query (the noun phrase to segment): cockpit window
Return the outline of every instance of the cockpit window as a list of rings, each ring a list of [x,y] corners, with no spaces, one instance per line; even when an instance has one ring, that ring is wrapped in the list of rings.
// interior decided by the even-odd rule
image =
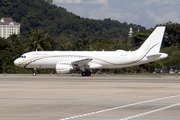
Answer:
[[[21,58],[26,58],[26,56],[21,56]]]

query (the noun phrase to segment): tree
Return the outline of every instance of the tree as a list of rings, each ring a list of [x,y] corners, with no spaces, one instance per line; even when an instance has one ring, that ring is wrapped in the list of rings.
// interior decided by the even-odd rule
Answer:
[[[178,23],[173,23],[170,21],[164,24],[160,24],[156,26],[162,25],[165,26],[166,26],[165,35],[164,33],[163,47],[178,46],[179,46],[180,42],[180,24]]]
[[[138,33],[134,35],[132,41],[131,40],[133,47],[139,48],[148,37],[150,33],[142,33],[138,32]]]
[[[3,38],[0,38],[0,51],[3,50],[4,50],[9,47],[11,46],[9,44],[8,41]]]
[[[7,41],[8,39],[11,44],[11,46],[20,45],[21,45],[21,41],[22,42],[18,36],[19,35],[14,34],[10,35],[10,37],[8,37]]]
[[[31,30],[30,34],[29,32],[30,36],[28,39],[25,40],[27,41],[26,48],[27,51],[31,51],[40,50],[40,51],[45,50],[49,50],[51,47],[50,40],[51,42],[52,37],[50,37],[50,35],[46,33],[42,30]]]

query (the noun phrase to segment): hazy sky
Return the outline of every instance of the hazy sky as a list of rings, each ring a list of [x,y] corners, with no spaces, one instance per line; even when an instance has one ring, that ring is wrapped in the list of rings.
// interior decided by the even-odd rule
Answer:
[[[165,23],[169,21],[180,23],[180,0],[53,0],[53,3],[59,6],[63,7],[68,11],[85,18],[101,19],[102,20],[106,18],[110,18],[114,20],[118,20],[120,22],[124,22],[138,24],[142,26],[145,26],[146,28],[155,27],[155,25],[161,23]]]

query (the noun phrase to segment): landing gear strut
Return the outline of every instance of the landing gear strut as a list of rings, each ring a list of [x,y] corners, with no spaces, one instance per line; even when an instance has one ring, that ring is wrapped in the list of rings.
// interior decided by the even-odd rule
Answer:
[[[36,76],[37,72],[36,68],[34,68],[33,71],[33,76]]]
[[[91,72],[89,71],[84,71],[80,74],[83,76],[91,76]]]

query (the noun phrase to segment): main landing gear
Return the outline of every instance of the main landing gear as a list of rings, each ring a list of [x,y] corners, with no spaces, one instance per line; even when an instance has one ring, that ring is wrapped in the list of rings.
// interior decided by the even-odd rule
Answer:
[[[91,72],[89,71],[84,71],[80,74],[83,76],[91,76]]]

